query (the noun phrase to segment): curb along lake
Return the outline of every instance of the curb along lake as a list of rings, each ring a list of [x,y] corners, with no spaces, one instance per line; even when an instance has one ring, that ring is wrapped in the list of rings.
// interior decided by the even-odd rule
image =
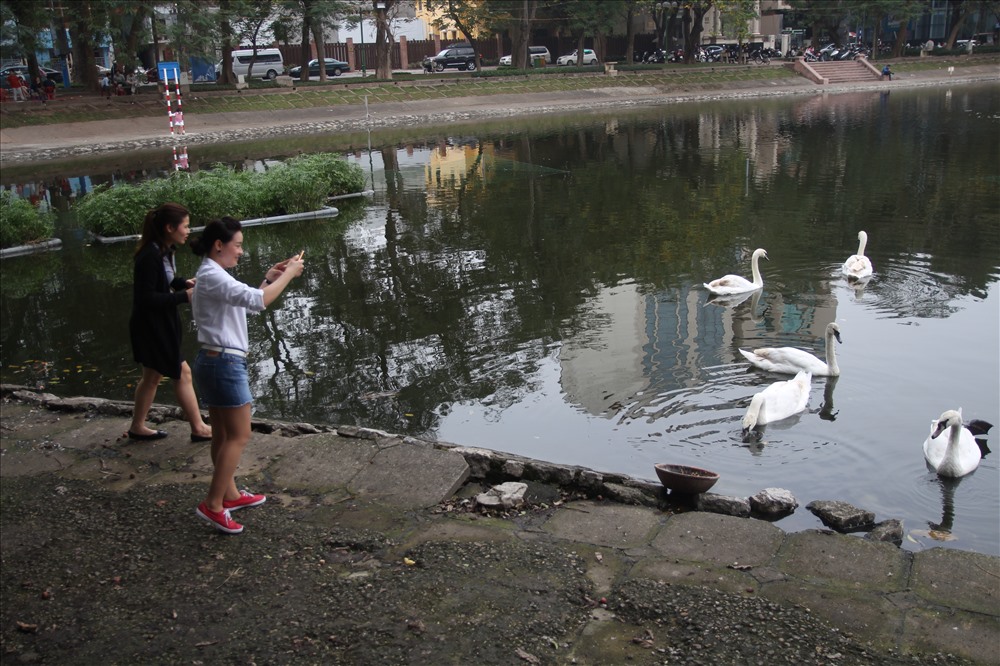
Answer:
[[[361,201],[343,201],[337,218],[248,229],[238,277],[256,285],[267,266],[305,248],[306,271],[272,310],[250,318],[251,378],[257,416],[284,420],[355,424],[656,480],[654,462],[703,466],[722,475],[712,492],[745,497],[769,486],[789,489],[800,509],[777,524],[788,531],[821,526],[804,505],[816,499],[842,500],[876,512],[876,519],[902,518],[907,549],[946,546],[1000,555],[1000,211],[1000,90],[993,84],[772,99],[689,103],[615,113],[586,114],[427,129],[421,139],[402,143],[371,134],[371,150],[356,144],[344,155],[365,169],[376,195]],[[128,347],[132,244],[92,245],[69,212],[62,212],[57,230],[63,251],[4,260],[0,291],[2,382],[38,386],[57,394],[130,400],[140,372]],[[823,331],[837,321],[844,342],[836,347],[840,378],[814,377],[806,411],[764,427],[761,441],[746,444],[739,424],[753,394],[785,376],[750,369],[738,350],[790,345],[824,356]],[[959,407],[965,416],[995,423],[978,470],[956,481],[944,482],[925,466],[922,450],[932,419]],[[125,156],[111,173],[54,173],[3,185],[62,209],[98,182],[149,177],[148,166],[130,168]],[[763,288],[742,298],[712,299],[702,284],[730,272],[750,277],[750,254],[764,247]],[[875,275],[864,285],[849,284],[839,271],[865,230]],[[291,154],[247,144],[231,148],[251,168]],[[197,257],[181,248],[177,273],[194,275]],[[190,323],[183,342],[189,360],[198,346]],[[156,400],[173,402],[173,389],[164,384]]]

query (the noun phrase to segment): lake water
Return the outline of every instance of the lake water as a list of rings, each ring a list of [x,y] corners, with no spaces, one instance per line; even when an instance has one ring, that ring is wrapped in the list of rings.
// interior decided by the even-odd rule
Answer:
[[[1000,425],[1000,169],[1000,88],[966,86],[765,100],[677,105],[631,112],[550,117],[415,132],[407,141],[372,135],[372,152],[358,144],[348,155],[369,173],[376,195],[362,204],[345,204],[338,219],[249,229],[239,277],[256,284],[266,266],[305,247],[307,271],[273,311],[251,318],[251,372],[257,415],[281,419],[362,425],[653,479],[653,463],[672,462],[711,468],[722,475],[713,492],[744,497],[768,486],[790,489],[803,506],[779,524],[788,531],[821,526],[804,505],[815,499],[840,499],[904,522],[906,549],[940,545],[1000,554],[1000,452],[986,456],[974,474],[945,485],[924,464],[921,448],[932,421],[948,408]],[[131,247],[90,245],[69,214],[60,219],[64,251],[2,262],[2,381],[42,386],[63,395],[85,394],[129,400],[137,374],[126,331],[131,299]],[[841,326],[840,379],[814,378],[807,412],[765,427],[762,441],[749,447],[740,438],[740,421],[753,394],[781,377],[749,369],[737,349],[789,344],[823,354],[822,330],[833,320]],[[732,271],[749,277],[749,253],[765,247],[764,289],[740,302],[712,302],[702,283]],[[838,268],[857,248],[857,231],[867,230],[875,276],[861,289],[846,283]],[[286,154],[248,145],[249,161]],[[197,260],[182,250],[179,272],[193,275]],[[189,356],[197,349],[193,329],[184,339]],[[173,392],[164,386],[157,399],[170,403]],[[45,191],[58,208],[64,195]],[[1000,450],[996,430],[988,442]]]

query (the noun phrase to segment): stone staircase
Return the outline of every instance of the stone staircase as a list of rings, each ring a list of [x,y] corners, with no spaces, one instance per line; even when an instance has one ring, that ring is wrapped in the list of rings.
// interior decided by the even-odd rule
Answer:
[[[813,62],[808,64],[820,77],[826,79],[826,83],[831,84],[858,82],[868,82],[881,79],[878,70],[873,70],[872,66],[861,60],[846,61]]]

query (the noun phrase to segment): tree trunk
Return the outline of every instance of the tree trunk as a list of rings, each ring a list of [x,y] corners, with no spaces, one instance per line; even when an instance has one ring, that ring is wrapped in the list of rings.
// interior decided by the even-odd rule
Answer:
[[[634,30],[633,26],[634,6],[630,3],[627,10],[626,17],[626,46],[625,59],[626,63],[632,63],[634,60]]]
[[[699,6],[695,8],[685,7],[683,21],[684,26],[685,48],[685,63],[689,64],[693,62],[695,52],[700,45],[700,36],[703,30],[703,19],[708,7],[703,8]]]
[[[232,27],[229,18],[229,0],[223,0],[220,3],[220,8],[223,18],[220,23],[220,30],[222,38],[222,67],[220,75],[219,83],[230,84],[235,83],[235,78],[232,66],[232,53],[233,49],[232,40],[233,36]]]
[[[897,58],[901,56],[908,36],[908,21],[901,21],[901,26],[896,38],[892,53],[892,58]]]
[[[481,69],[482,61],[478,49],[478,45],[477,41],[472,35],[470,30],[463,23],[458,16],[453,3],[455,0],[449,0],[449,16],[455,24],[456,28],[463,34],[473,50],[474,54],[474,59],[477,69]]]
[[[951,26],[945,43],[944,48],[948,49],[952,49],[966,17],[967,9],[963,0],[951,0],[952,12],[950,22]]]
[[[391,3],[386,2],[386,8],[375,10],[376,32],[376,78],[388,80],[392,80],[392,65],[391,61],[392,39],[388,18],[388,10]]]
[[[577,40],[577,59],[576,66],[583,66],[584,49],[585,37],[584,33],[580,33]]]
[[[511,46],[511,65],[518,69],[523,69],[527,68],[529,63],[527,52],[529,33],[525,26],[526,22],[522,19],[513,21],[510,26]]]
[[[78,78],[87,88],[93,91],[99,91],[99,83],[97,77],[93,38],[90,30],[91,16],[91,8],[89,2],[82,2],[77,5],[77,19],[73,33],[74,57],[75,70]]]
[[[308,64],[311,58],[310,46],[310,23],[307,12],[303,12],[303,17],[300,58],[300,80],[304,82],[309,80],[309,71]]]
[[[535,0],[523,0],[522,6],[519,10],[515,10],[515,14],[521,14],[511,24],[510,28],[511,42],[511,63],[513,67],[520,69],[526,69],[530,63],[527,49],[531,31],[531,25],[534,15],[536,4]]]
[[[323,32],[323,26],[319,21],[311,22],[313,38],[316,46],[317,56],[320,60],[319,77],[319,82],[325,82],[328,78],[326,70],[325,59],[325,38]]]

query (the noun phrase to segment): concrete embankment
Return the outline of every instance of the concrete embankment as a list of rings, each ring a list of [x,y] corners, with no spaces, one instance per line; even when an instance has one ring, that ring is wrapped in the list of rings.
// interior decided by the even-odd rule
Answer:
[[[258,421],[240,470],[239,483],[269,496],[266,504],[238,513],[247,530],[237,537],[218,534],[193,514],[212,474],[207,445],[191,442],[175,408],[156,406],[152,416],[170,436],[155,442],[130,442],[124,435],[132,405],[92,398],[65,398],[4,386],[0,419],[3,575],[0,638],[6,663],[395,663],[560,664],[767,663],[828,664],[995,663],[1000,637],[1000,558],[940,547],[912,554],[889,544],[818,530],[790,534],[765,521],[684,510],[668,503],[629,504],[630,493],[649,494],[649,485],[612,475],[498,455],[487,458],[481,451],[358,428]],[[527,503],[514,510],[483,510],[473,498],[501,479],[528,482]]]

